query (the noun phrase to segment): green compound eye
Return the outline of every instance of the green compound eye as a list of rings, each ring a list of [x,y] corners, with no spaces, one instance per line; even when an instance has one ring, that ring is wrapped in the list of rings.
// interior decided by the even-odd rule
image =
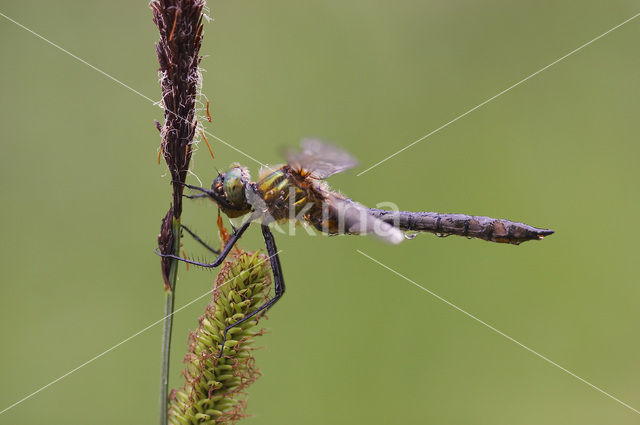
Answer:
[[[245,181],[245,177],[243,171],[240,167],[234,167],[224,174],[224,192],[227,199],[232,205],[242,205],[245,201],[244,187]]]

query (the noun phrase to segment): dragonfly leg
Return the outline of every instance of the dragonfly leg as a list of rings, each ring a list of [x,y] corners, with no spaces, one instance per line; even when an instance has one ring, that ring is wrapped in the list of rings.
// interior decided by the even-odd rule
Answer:
[[[224,331],[223,338],[220,351],[217,358],[221,357],[223,353],[225,343],[227,338],[227,334],[230,329],[239,325],[260,313],[263,315],[274,305],[281,299],[285,291],[285,285],[282,271],[274,238],[268,226],[263,224],[262,225],[262,231],[274,278],[274,297],[267,301],[261,306],[240,320],[226,327]]]
[[[183,197],[185,197],[191,199],[207,198],[211,197],[210,196],[204,193],[200,193],[202,194],[190,195],[184,195],[183,193]]]
[[[175,255],[169,254],[162,254],[155,250],[153,251],[157,254],[162,257],[168,258],[172,258],[186,263],[195,265],[207,268],[213,268],[217,267],[222,263],[229,253],[237,241],[242,235],[250,225],[253,222],[249,220],[242,225],[238,230],[234,232],[222,251],[216,260],[212,263],[204,263],[186,259]]]
[[[174,184],[179,184],[189,189],[198,191],[203,193],[196,195],[182,195],[190,199],[196,198],[207,197],[211,197],[217,199],[218,197],[214,191],[212,190],[197,186],[187,184],[183,182],[172,180],[171,183]]]
[[[213,253],[217,255],[221,255],[221,251],[215,249],[211,247],[205,242],[196,234],[186,226],[182,224],[181,223],[181,227],[188,233],[198,242],[208,250]]]
[[[194,190],[201,192],[200,194],[194,195],[182,195],[185,197],[192,199],[202,198],[207,197],[215,201],[218,205],[231,210],[239,210],[242,208],[231,204],[225,199],[219,195],[213,190],[207,189],[202,187],[190,185],[182,182],[172,181],[172,183],[178,183],[189,189]]]

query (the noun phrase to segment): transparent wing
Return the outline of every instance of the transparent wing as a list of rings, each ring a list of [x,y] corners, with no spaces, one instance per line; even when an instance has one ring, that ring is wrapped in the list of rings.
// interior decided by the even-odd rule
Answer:
[[[325,179],[332,175],[354,167],[358,165],[358,161],[348,153],[335,146],[317,139],[303,139],[301,142],[301,151],[288,151],[286,155],[288,164],[295,169],[302,169],[311,172],[313,177],[320,179]]]
[[[352,200],[339,197],[334,194],[328,194],[328,203],[338,221],[340,230],[339,233],[360,234],[373,234],[385,241],[395,244],[402,242],[405,238],[402,231],[379,219],[370,214],[368,208]]]

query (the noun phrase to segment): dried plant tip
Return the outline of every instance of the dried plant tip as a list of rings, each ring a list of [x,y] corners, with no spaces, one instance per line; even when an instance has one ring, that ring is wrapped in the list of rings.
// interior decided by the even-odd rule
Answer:
[[[227,242],[229,241],[231,237],[224,226],[222,217],[220,213],[220,209],[218,209],[217,224],[219,236],[221,244],[221,246],[226,246]]]
[[[176,240],[173,230],[175,225],[173,223],[174,219],[173,208],[170,208],[162,221],[160,233],[158,237],[158,249],[161,254],[173,254],[175,249],[174,245]],[[171,290],[173,289],[169,278],[172,260],[169,258],[161,257],[161,266],[162,274],[165,285],[165,290]]]
[[[186,259],[188,259],[188,257],[184,249],[182,249],[183,258]],[[189,271],[189,263],[185,262],[185,265],[186,271]]]
[[[225,263],[216,280],[212,302],[208,305],[199,320],[199,327],[189,336],[189,350],[185,357],[186,368],[184,372],[186,384],[181,388],[172,392],[170,400],[169,422],[174,425],[191,424],[222,424],[233,423],[245,416],[246,400],[246,390],[260,375],[255,366],[252,344],[254,337],[264,332],[254,330],[259,319],[252,319],[229,330],[222,357],[217,360],[225,327],[241,319],[254,310],[263,302],[271,283],[269,261],[266,256],[242,251],[240,254],[230,254],[230,259]]]
[[[212,123],[212,118],[210,112],[210,103],[207,99],[206,106],[206,115],[208,122]]]
[[[215,157],[213,153],[212,149],[206,137],[204,132],[202,130],[201,134],[207,146],[212,158],[215,159]]]
[[[159,72],[162,91],[162,101],[164,108],[164,124],[161,130],[163,153],[174,182],[174,213],[179,219],[181,212],[183,187],[181,183],[185,181],[192,153],[192,143],[197,125],[196,116],[196,100],[199,78],[198,67],[200,60],[199,51],[202,39],[202,11],[205,4],[204,0],[155,0],[150,3],[153,14],[153,19],[159,30],[160,38],[156,45],[156,50],[160,67]]]

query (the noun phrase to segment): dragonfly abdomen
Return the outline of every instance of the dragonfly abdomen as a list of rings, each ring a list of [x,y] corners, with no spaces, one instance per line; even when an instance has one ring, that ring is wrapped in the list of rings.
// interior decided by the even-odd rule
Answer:
[[[492,242],[518,244],[531,240],[538,240],[555,232],[553,230],[536,228],[523,223],[481,216],[472,216],[461,214],[445,214],[430,212],[391,211],[376,209],[369,209],[370,213],[374,216],[402,230],[407,231],[429,232],[441,236],[455,235],[481,239]]]

